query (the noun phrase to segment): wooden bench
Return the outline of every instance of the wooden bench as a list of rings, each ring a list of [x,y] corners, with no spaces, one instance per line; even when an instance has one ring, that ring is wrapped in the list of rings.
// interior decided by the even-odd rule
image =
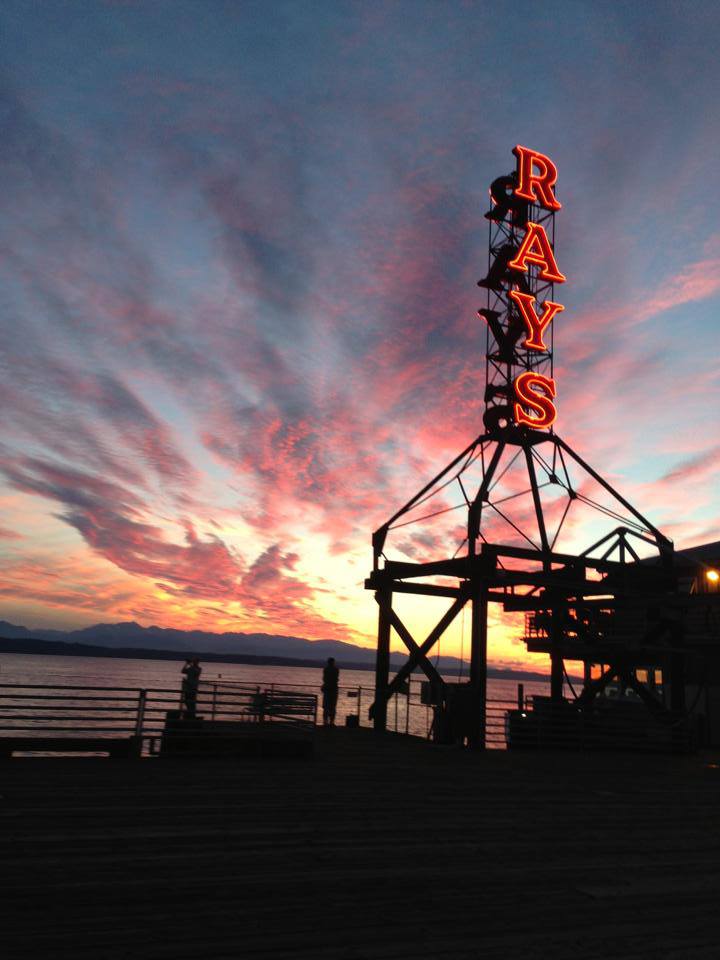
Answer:
[[[8,759],[16,752],[71,753],[80,752],[107,753],[110,758],[127,758],[141,756],[141,738],[134,736],[120,738],[82,737],[0,737],[0,759]]]
[[[259,719],[279,718],[301,726],[314,727],[317,708],[317,696],[308,694],[297,694],[280,691],[265,691],[255,697],[252,706],[252,713]]]

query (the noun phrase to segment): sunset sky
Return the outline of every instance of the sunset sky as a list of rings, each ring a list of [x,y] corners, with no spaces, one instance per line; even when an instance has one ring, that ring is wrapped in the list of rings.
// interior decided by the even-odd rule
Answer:
[[[517,142],[550,154],[559,169],[556,249],[565,309],[555,326],[558,432],[682,547],[720,538],[719,195],[720,8],[713,4],[582,2],[261,2],[5,2],[0,8],[2,54],[0,388],[0,618],[31,626],[71,628],[124,619],[170,627],[279,633],[373,644],[377,607],[362,583],[371,566],[370,533],[482,430],[485,335],[477,280],[487,272],[487,185],[515,167],[511,149]],[[517,666],[526,656],[509,630],[497,629],[492,661]]]

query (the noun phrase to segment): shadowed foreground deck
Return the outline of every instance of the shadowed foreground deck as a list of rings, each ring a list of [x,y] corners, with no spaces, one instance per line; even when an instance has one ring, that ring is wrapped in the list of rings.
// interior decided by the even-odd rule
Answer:
[[[413,958],[659,958],[720,957],[720,768],[706,757],[671,757],[475,754],[391,736],[378,741],[369,730],[319,731],[317,759],[304,761],[14,759],[0,765],[3,942],[5,958],[291,958],[342,960]]]

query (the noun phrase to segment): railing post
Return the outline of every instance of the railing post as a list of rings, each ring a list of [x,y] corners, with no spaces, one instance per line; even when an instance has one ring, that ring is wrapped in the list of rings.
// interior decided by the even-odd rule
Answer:
[[[408,735],[409,733],[410,703],[411,703],[411,680],[408,679],[407,688],[406,717],[405,734]]]
[[[139,692],[138,699],[137,711],[135,729],[135,736],[141,738],[144,724],[144,719],[147,696],[147,690],[142,688]]]
[[[517,707],[521,712],[524,708],[524,683],[518,683],[517,690]]]
[[[212,707],[211,716],[212,720],[215,720],[216,714],[217,686],[217,682],[213,686],[213,692]]]
[[[362,687],[360,684],[357,689],[357,706],[358,724],[359,728],[362,724],[361,702],[362,692]]]

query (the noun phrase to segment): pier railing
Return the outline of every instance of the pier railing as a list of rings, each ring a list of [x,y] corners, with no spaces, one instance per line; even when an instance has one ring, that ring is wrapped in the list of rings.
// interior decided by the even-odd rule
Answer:
[[[169,717],[175,720],[193,715],[215,724],[275,724],[287,729],[311,731],[319,721],[317,686],[306,685],[253,684],[219,680],[200,683],[193,709],[183,704],[180,689],[7,683],[0,685],[0,753],[13,741],[33,742],[24,750],[44,750],[44,745],[63,737],[79,751],[86,742],[88,752],[98,752],[98,741],[127,740],[153,751],[162,737]],[[633,718],[618,711],[584,716],[550,709],[545,697],[524,697],[520,687],[517,700],[488,699],[486,711],[486,746],[491,749],[548,747],[603,748],[651,750],[688,749],[692,736],[687,723],[665,723],[639,710]],[[422,702],[418,680],[390,700],[388,712],[388,729],[399,734],[435,738],[434,708]],[[358,685],[339,688],[336,725],[371,726],[368,710],[373,698],[372,689]]]
[[[181,692],[176,688],[136,688],[126,687],[0,683],[0,753],[13,748],[23,752],[48,751],[61,740],[73,751],[100,752],[111,747],[113,741],[133,742],[139,751],[143,744],[152,750],[165,731],[168,718],[195,716],[221,723],[272,724],[294,730],[311,730],[317,722],[317,697],[313,694],[284,689],[276,685],[239,684],[200,684],[194,704],[183,703]]]
[[[421,698],[421,680],[413,679],[406,686],[403,691],[392,696],[388,704],[387,729],[392,732],[425,738],[433,738],[433,707],[424,703]],[[349,722],[352,726],[371,727],[372,723],[368,711],[374,699],[374,688],[362,685],[340,685],[336,713],[336,725],[343,726]],[[488,698],[486,709],[486,743],[489,748],[504,749],[506,745],[506,713],[517,706],[517,699],[501,698]],[[222,691],[238,686],[248,686],[229,681],[218,680],[202,682],[209,689],[211,699]],[[320,687],[315,684],[282,685],[287,689],[320,692]],[[274,689],[272,684],[267,689]]]
[[[179,687],[124,687],[100,685],[0,683],[0,740],[19,738],[43,739],[80,737],[106,739],[136,737],[151,745],[162,736],[168,713],[186,713]],[[216,722],[273,723],[310,728],[318,723],[318,687],[314,685],[290,684],[257,684],[218,680],[200,682],[194,711],[197,716]],[[411,682],[405,692],[392,698],[389,705],[388,728],[394,732],[423,737],[432,737],[433,710],[420,701],[420,682]],[[375,691],[361,685],[344,685],[339,688],[336,725],[350,724],[367,727],[372,725],[367,713]],[[514,705],[510,701],[493,700],[488,702],[487,721],[488,746],[505,747],[505,712]]]

